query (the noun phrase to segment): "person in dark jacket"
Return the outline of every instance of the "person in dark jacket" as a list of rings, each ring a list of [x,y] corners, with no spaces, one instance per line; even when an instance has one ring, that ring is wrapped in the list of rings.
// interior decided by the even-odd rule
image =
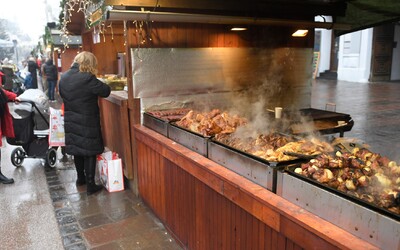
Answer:
[[[48,84],[48,96],[50,101],[55,101],[54,94],[56,85],[58,78],[58,72],[57,67],[53,64],[53,60],[52,59],[48,59],[43,67],[43,72]]]
[[[36,89],[38,88],[37,77],[37,70],[39,70],[39,68],[37,64],[36,63],[35,59],[32,57],[30,57],[28,61],[28,70],[31,74],[32,80],[31,88]]]
[[[96,78],[97,59],[92,53],[84,51],[80,53],[76,56],[70,69],[61,75],[59,83],[59,94],[63,100],[64,106],[65,153],[73,155],[77,173],[77,178],[76,185],[82,185],[87,184],[87,194],[89,195],[101,191],[102,187],[95,184],[96,156],[104,151],[104,147],[101,130],[100,117],[100,112],[98,104],[98,97],[108,97],[111,91],[109,86]]]

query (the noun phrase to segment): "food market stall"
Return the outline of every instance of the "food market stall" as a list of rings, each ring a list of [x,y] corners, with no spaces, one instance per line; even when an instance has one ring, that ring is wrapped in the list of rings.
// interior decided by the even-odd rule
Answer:
[[[276,192],[279,167],[295,163],[298,159],[289,160],[285,162],[259,160],[254,157],[243,158],[241,152],[227,155],[221,160],[221,150],[227,151],[231,149],[225,145],[216,149],[222,143],[213,141],[214,132],[220,130],[205,124],[203,131],[195,122],[203,119],[198,117],[222,118],[226,121],[236,119],[222,110],[233,110],[236,101],[249,112],[251,105],[244,105],[240,97],[243,92],[240,83],[230,82],[232,89],[226,90],[224,81],[221,87],[219,80],[220,72],[229,72],[229,76],[235,79],[235,74],[252,82],[258,81],[253,77],[262,75],[246,56],[251,53],[251,59],[258,61],[274,61],[278,59],[264,60],[260,56],[273,54],[272,50],[262,53],[261,49],[254,53],[248,52],[256,49],[181,49],[157,48],[155,49],[132,49],[132,69],[135,81],[133,92],[140,101],[143,113],[143,124],[156,132],[151,131],[140,125],[136,125],[134,133],[136,141],[138,166],[138,187],[140,195],[153,210],[182,245],[191,249],[245,247],[257,249],[265,244],[274,248],[289,248],[293,247],[312,248],[373,248],[383,242],[373,244],[366,238],[355,236],[348,232],[343,233],[342,228],[318,217],[318,212],[310,213],[300,207],[295,208],[280,196],[273,196],[281,206],[270,205],[271,197],[257,195],[258,191],[270,195]],[[304,114],[310,113],[310,109],[300,109],[298,113],[290,106],[307,107],[306,94],[290,96],[290,92],[285,92],[290,99],[285,99],[279,104],[292,111],[290,117],[297,116],[306,119]],[[262,106],[265,115],[262,126],[266,130],[270,127],[268,123],[283,126],[287,119],[281,118],[277,120]],[[307,51],[302,49],[290,51],[276,49],[275,54],[284,51],[297,63]],[[309,228],[309,218],[317,219],[317,225],[336,233],[340,232],[340,236]],[[352,121],[348,115],[336,113],[339,118],[331,129],[341,125],[338,120],[350,125]],[[292,216],[285,210],[290,207],[301,212],[303,217],[298,219],[298,214]],[[230,61],[239,62],[247,61],[248,69],[241,64],[232,71]],[[300,68],[296,78],[301,82],[307,81]],[[222,111],[201,112],[206,107],[218,107]],[[295,236],[307,234],[309,241],[305,242]],[[272,238],[282,239],[274,246]],[[184,70],[175,62],[182,62]],[[198,78],[208,84],[197,83]],[[223,60],[237,56],[236,60]],[[236,121],[237,126],[245,122]],[[330,113],[321,111],[322,116]],[[278,97],[272,101],[282,101]],[[192,126],[198,129],[191,132]],[[252,162],[247,165],[247,158]]]
[[[301,164],[309,159],[279,152],[282,157],[293,157],[281,162],[275,155],[264,155],[264,151],[249,152],[228,144],[223,136],[218,141],[216,134],[209,135],[191,131],[183,126],[184,121],[207,115],[203,113],[218,109],[223,119],[237,115],[243,116],[265,136],[256,137],[255,143],[270,137],[270,132],[277,128],[282,128],[278,132],[290,141],[310,130],[343,135],[354,125],[350,115],[310,109],[313,41],[313,27],[334,27],[333,23],[313,23],[315,12],[335,15],[343,11],[338,6],[309,3],[313,9],[302,8],[303,15],[293,11],[301,5],[290,5],[286,14],[275,4],[256,21],[243,18],[242,6],[237,2],[229,7],[218,1],[210,6],[195,0],[189,4],[168,2],[160,6],[144,1],[144,6],[137,6],[131,1],[107,1],[115,7],[108,15],[108,22],[118,23],[120,29],[112,34],[106,33],[107,38],[119,33],[121,41],[125,46],[128,90],[121,100],[112,97],[102,102],[102,114],[106,121],[106,144],[121,145],[119,139],[124,138],[124,150],[133,164],[130,169],[132,187],[161,220],[172,234],[185,248],[194,249],[270,248],[275,249],[374,249],[387,246],[387,240],[371,234],[358,234],[319,215],[321,210],[309,210],[287,194],[282,176],[291,164]],[[90,31],[83,39],[87,49],[93,50],[98,57],[105,58],[108,43],[91,44],[92,36]],[[295,39],[290,35],[300,26],[309,27],[309,36]],[[232,25],[245,23],[249,30],[238,34],[230,31]],[[283,116],[277,120],[270,110],[276,107],[283,107]],[[262,3],[247,6],[245,11],[256,11]],[[191,14],[181,14],[182,10],[192,9]],[[151,12],[136,10],[151,7]],[[320,112],[320,120],[312,116]],[[187,116],[192,110],[197,116]],[[110,67],[104,61],[101,67]],[[167,13],[156,13],[155,9],[160,10]],[[273,16],[273,20],[262,17]],[[228,18],[226,14],[237,15]],[[393,236],[399,235],[395,230]],[[308,154],[314,157],[318,154]]]

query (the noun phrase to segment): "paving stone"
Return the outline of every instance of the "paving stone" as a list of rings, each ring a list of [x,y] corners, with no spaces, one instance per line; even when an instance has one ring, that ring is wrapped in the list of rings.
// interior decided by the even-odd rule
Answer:
[[[113,242],[99,246],[90,248],[92,249],[90,250],[120,250],[125,249],[121,247],[119,243],[115,242]]]
[[[67,247],[74,244],[78,243],[83,242],[83,239],[80,233],[75,233],[75,234],[64,236],[62,238],[64,246]]]
[[[68,207],[63,207],[65,208],[56,209],[55,212],[57,218],[62,217],[69,215],[71,216],[74,215],[72,208]]]
[[[65,194],[65,189],[63,185],[55,185],[57,186],[53,186],[49,187],[49,189],[50,193],[55,192],[59,192],[63,191]]]
[[[65,250],[84,250],[89,249],[84,245],[86,244],[80,243],[77,244],[66,247],[65,246]]]
[[[65,236],[71,234],[80,232],[80,228],[78,224],[76,223],[72,224],[65,225],[60,227],[60,232],[62,236]]]
[[[113,222],[107,215],[103,214],[96,214],[98,215],[89,216],[79,220],[79,223],[82,229],[86,229],[95,227],[100,226],[106,224],[112,223]]]
[[[75,216],[66,216],[64,217],[56,218],[59,224],[60,225],[64,225],[74,223],[78,221],[76,220]]]

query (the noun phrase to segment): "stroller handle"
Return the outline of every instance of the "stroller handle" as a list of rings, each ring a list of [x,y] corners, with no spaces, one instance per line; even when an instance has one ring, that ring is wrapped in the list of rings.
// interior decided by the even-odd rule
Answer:
[[[20,103],[28,103],[32,105],[33,108],[34,106],[34,108],[39,114],[43,119],[48,126],[49,126],[49,122],[42,113],[34,102],[30,100],[21,100],[18,102],[14,102],[17,106]],[[12,101],[7,101],[10,102]]]

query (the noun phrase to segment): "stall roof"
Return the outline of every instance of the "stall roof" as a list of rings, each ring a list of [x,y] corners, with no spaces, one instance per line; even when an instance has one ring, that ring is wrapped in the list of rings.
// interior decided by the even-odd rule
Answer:
[[[337,16],[336,22],[350,25],[350,29],[346,31],[335,31],[336,35],[340,35],[351,32],[360,30],[387,23],[396,22],[400,21],[400,0],[348,0],[347,3],[347,7],[346,11],[345,16]]]
[[[307,17],[319,15],[329,15],[336,16],[345,14],[346,0],[249,0],[245,1],[239,0],[168,0],[164,1],[144,0],[139,1],[135,0],[105,0],[105,4],[119,8],[138,10],[157,11],[164,11],[182,13],[193,13],[229,15],[268,18],[302,19],[303,17]]]

